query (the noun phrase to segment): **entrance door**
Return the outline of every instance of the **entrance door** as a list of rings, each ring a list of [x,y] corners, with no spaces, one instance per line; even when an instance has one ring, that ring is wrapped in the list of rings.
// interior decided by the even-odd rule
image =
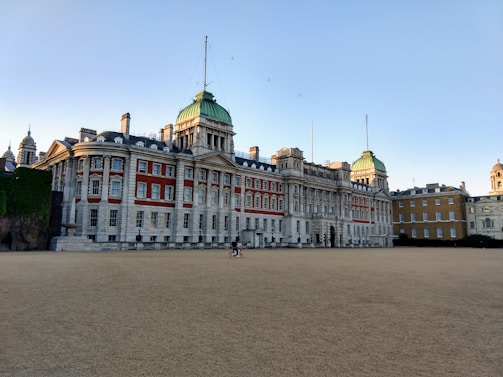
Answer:
[[[261,247],[260,246],[260,236],[259,234],[255,234],[255,243],[254,247],[257,248]]]

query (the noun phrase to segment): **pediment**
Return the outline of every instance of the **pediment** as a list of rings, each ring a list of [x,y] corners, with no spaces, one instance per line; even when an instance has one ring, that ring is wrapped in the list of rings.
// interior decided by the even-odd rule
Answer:
[[[50,159],[50,158],[65,152],[70,152],[71,150],[71,145],[65,142],[58,140],[54,140],[53,142],[47,151],[45,155],[45,159]]]
[[[217,152],[214,152],[206,154],[197,156],[195,159],[196,161],[200,161],[205,163],[208,164],[235,168],[237,165],[235,162],[225,155]]]

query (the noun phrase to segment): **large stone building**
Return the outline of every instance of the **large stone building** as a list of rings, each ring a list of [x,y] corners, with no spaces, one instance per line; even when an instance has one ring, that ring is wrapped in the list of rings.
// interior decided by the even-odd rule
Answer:
[[[468,198],[466,205],[468,228],[468,235],[484,235],[496,239],[503,239],[503,164],[498,160],[491,170],[490,177],[491,189],[488,196],[477,196]]]
[[[459,188],[449,186],[436,184],[429,184],[422,188],[416,187],[402,191],[397,191],[390,193],[393,200],[393,222],[395,234],[404,234],[411,238],[420,239],[433,239],[452,240],[463,239],[467,234],[467,222],[466,217],[465,204],[469,195],[463,182]]]
[[[188,106],[181,110],[174,125],[169,124],[160,130],[158,137],[139,137],[132,134],[129,113],[122,116],[120,131],[99,132],[89,129],[81,129],[79,137],[55,140],[43,158],[31,166],[38,169],[51,170],[53,174],[52,190],[62,192],[62,233],[69,231],[87,242],[84,248],[97,249],[212,247],[228,247],[237,236],[246,247],[265,247],[274,246],[307,247],[392,246],[392,210],[384,164],[368,150],[351,166],[346,162],[334,162],[325,166],[306,162],[299,148],[281,148],[268,160],[259,157],[259,147],[251,147],[248,156],[234,151],[234,128],[229,112],[217,104],[212,94],[203,89]]]

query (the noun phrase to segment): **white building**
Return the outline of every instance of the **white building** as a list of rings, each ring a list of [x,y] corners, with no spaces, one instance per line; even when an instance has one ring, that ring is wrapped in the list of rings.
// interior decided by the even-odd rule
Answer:
[[[386,171],[382,162],[368,166],[355,161],[353,172],[347,162],[337,162],[324,166],[305,162],[302,151],[297,148],[281,148],[267,161],[259,157],[259,147],[251,147],[247,157],[235,152],[233,138],[235,134],[230,113],[218,104],[211,93],[203,91],[197,94],[193,102],[180,111],[175,123],[163,127],[156,138],[137,137],[132,134],[129,113],[123,115],[120,130],[99,132],[82,128],[78,139],[55,140],[43,159],[31,166],[38,169],[47,169],[53,172],[52,190],[62,192],[62,233],[75,227],[77,236],[91,240],[93,249],[219,247],[228,247],[236,237],[247,247],[268,247],[272,245],[295,247],[391,246],[392,224],[391,201],[388,191]],[[360,174],[363,167],[366,173],[380,178],[376,180],[351,181],[351,174]]]
[[[488,196],[481,196],[471,197],[467,199],[466,207],[468,228],[468,235],[476,235],[474,234],[490,236],[495,239],[503,239],[503,164],[498,160],[491,170],[490,178],[491,189]]]

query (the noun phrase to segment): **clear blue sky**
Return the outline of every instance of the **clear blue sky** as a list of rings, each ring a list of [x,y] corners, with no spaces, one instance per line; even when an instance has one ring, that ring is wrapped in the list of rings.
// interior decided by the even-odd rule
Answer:
[[[366,148],[365,113],[369,118],[368,146],[386,165],[391,190],[436,183],[458,186],[464,180],[471,195],[485,195],[490,190],[489,173],[498,158],[503,159],[503,0],[443,0],[269,1],[222,1],[16,0],[0,0],[0,153],[6,152],[10,140],[14,154],[30,125],[38,150],[46,151],[54,139],[77,136],[81,126],[99,131],[119,130],[121,114],[131,112],[132,133],[150,135],[168,123],[174,123],[179,112],[203,86],[204,37],[208,34],[208,89],[231,114],[234,126],[236,150],[247,152],[250,146],[260,146],[261,157],[269,157],[282,147],[299,147],[307,160],[322,164],[327,160],[354,162]]]

